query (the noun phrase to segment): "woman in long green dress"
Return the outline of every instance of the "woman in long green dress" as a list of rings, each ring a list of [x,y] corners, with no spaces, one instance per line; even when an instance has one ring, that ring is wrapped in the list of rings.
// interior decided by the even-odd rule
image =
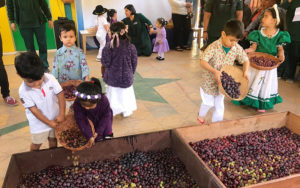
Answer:
[[[152,24],[143,14],[137,13],[136,12],[134,6],[130,4],[125,6],[125,13],[126,17],[122,20],[124,24],[128,26],[128,34],[130,37],[132,45],[133,44],[134,44],[137,50],[138,56],[150,56],[152,53],[152,46],[147,27],[150,28],[151,33],[153,29]]]
[[[284,60],[284,55],[283,44],[291,42],[290,36],[288,32],[284,31],[284,19],[282,15],[278,10],[276,5],[273,6],[265,11],[264,16],[262,20],[262,29],[260,30],[251,32],[248,36],[248,39],[253,43],[251,47],[245,51],[247,52],[261,52],[276,56],[283,62]],[[248,94],[244,100],[240,101],[233,101],[234,104],[241,105],[245,105],[253,107],[259,110],[257,112],[264,112],[268,109],[273,109],[275,104],[281,103],[282,99],[278,93],[278,89],[277,68],[270,70],[258,70],[250,66],[249,71],[249,90]]]

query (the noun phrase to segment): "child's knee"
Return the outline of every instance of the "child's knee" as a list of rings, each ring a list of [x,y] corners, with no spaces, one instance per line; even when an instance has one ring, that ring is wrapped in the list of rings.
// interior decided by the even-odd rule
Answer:
[[[39,150],[42,144],[37,144],[31,143],[30,150],[31,151],[35,151]]]

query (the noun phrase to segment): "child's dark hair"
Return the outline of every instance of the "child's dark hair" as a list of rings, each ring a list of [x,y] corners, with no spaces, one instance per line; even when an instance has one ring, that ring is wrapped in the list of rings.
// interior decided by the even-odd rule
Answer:
[[[69,24],[64,24],[60,26],[59,29],[59,35],[60,37],[62,32],[66,32],[73,31],[76,36],[76,30],[74,26],[75,25]]]
[[[168,20],[167,22],[164,18],[158,18],[157,21],[160,25],[161,23],[162,28],[163,27],[168,24]]]
[[[33,81],[36,81],[41,80],[44,74],[44,67],[43,62],[38,55],[32,52],[25,52],[23,53],[22,53],[15,58],[15,67],[17,72],[22,78],[29,79]]]
[[[227,36],[228,35],[238,38],[236,39],[242,39],[244,36],[244,24],[240,21],[236,19],[232,19],[228,21],[225,25],[223,30]]]
[[[78,102],[88,102],[94,104],[98,103],[100,101],[103,96],[101,83],[100,83],[99,79],[93,77],[92,76],[91,81],[87,81],[83,82],[77,86],[77,91],[81,94],[83,94],[92,96],[99,95],[99,93],[102,97],[100,98],[89,98],[91,99],[78,97],[76,98],[80,101]]]
[[[131,13],[131,15],[135,15],[136,13],[136,11],[133,5],[131,4],[129,4],[125,6],[124,9],[128,9]]]
[[[120,34],[121,30],[125,30],[124,31],[126,30],[126,25],[122,22],[116,22],[112,24],[111,24],[110,28],[112,35],[115,33],[117,33],[119,38],[122,40],[126,40],[128,43],[129,45],[130,40],[128,35],[126,34],[128,33],[126,33],[122,35]],[[118,46],[117,45],[117,40],[114,40],[113,48],[114,47]]]
[[[112,17],[113,17],[115,13],[116,13],[118,12],[114,9],[109,9],[107,12],[107,21],[110,23],[112,21]]]
[[[285,15],[283,11],[283,9],[279,8],[277,8],[278,10],[280,21],[281,22],[277,25],[275,26],[278,28],[282,31],[285,31],[286,29]],[[265,10],[267,11],[264,12],[270,12],[272,16],[272,18],[276,19],[276,12],[274,8],[275,7],[271,7]]]

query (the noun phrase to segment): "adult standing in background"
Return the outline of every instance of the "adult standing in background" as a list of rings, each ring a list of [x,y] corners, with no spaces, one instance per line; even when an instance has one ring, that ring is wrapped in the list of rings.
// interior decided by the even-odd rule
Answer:
[[[125,13],[126,17],[122,21],[128,28],[128,35],[130,36],[131,42],[131,43],[135,45],[138,55],[139,56],[143,55],[146,56],[150,56],[152,53],[152,45],[149,34],[147,28],[147,26],[150,30],[150,34],[151,33],[153,32],[153,28],[152,24],[149,19],[147,19],[144,15],[140,13],[136,13],[136,11],[133,5],[129,4],[125,6]]]
[[[34,34],[36,37],[39,48],[39,55],[43,62],[45,70],[45,72],[49,72],[49,65],[47,59],[47,49],[46,32],[46,28],[45,24],[48,19],[48,25],[51,30],[53,27],[52,17],[46,0],[6,0],[7,5],[7,9],[9,20],[11,24],[11,28],[13,31],[17,31],[17,24],[19,28],[27,50],[31,52],[36,53],[34,42]]]
[[[243,4],[241,0],[207,0],[204,8],[204,12],[203,29],[204,27],[203,35],[203,39],[207,42],[207,46],[208,45],[220,38],[222,29],[228,20],[235,18],[241,21],[243,21],[243,8],[242,4]]]
[[[4,66],[3,59],[2,60],[3,52],[2,43],[1,32],[0,34],[0,81],[1,93],[5,103],[8,105],[14,106],[18,104],[18,103],[14,98],[10,96],[9,85],[7,74]],[[0,0],[0,8],[4,6],[5,4],[5,0]]]
[[[174,36],[175,50],[179,51],[183,51],[187,46],[188,39],[190,28],[188,28],[188,21],[190,21],[190,19],[186,19],[186,18],[188,15],[187,8],[189,8],[191,7],[191,3],[190,2],[186,2],[186,0],[168,0],[172,10],[172,19],[174,26]]]
[[[287,29],[291,37],[291,45],[290,43],[288,50],[287,48],[288,57],[288,61],[287,61],[282,64],[286,63],[286,68],[285,72],[282,72],[282,75],[277,75],[279,76],[283,76],[288,82],[293,83],[295,76],[298,60],[299,62],[300,56],[300,22],[299,17],[295,16],[300,14],[300,1],[298,0],[281,0],[282,5],[281,3],[282,8],[287,9],[286,16]]]

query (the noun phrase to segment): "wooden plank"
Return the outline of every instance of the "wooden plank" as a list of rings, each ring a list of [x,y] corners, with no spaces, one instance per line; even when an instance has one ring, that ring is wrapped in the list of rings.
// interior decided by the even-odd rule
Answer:
[[[299,135],[300,135],[300,116],[296,115],[296,114],[289,112],[287,117],[287,121],[286,126],[287,127],[293,132]]]
[[[232,134],[237,135],[250,132],[257,131],[267,130],[271,128],[280,128],[286,124],[286,120],[287,112],[282,112],[280,113],[275,113],[262,115],[243,118],[237,120],[233,120],[218,122],[207,125],[188,127],[176,129],[181,137],[187,142],[194,142],[206,139],[210,139],[220,137],[232,135]]]

